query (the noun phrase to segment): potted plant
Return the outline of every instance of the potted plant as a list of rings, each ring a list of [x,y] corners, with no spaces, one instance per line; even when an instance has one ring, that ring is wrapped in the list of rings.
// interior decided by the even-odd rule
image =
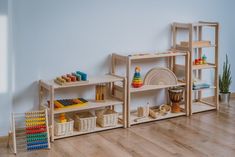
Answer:
[[[228,57],[226,54],[226,60],[223,64],[223,70],[222,75],[219,76],[219,81],[220,97],[220,102],[225,104],[229,104],[230,96],[230,91],[229,89],[232,81],[231,70],[231,66],[228,62]]]

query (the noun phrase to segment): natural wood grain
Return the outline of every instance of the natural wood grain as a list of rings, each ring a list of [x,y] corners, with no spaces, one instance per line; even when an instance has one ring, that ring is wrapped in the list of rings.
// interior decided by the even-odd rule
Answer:
[[[147,123],[133,126],[127,129],[117,129],[101,132],[57,140],[51,144],[51,150],[43,150],[25,153],[26,152],[21,152],[16,156],[23,157],[27,156],[30,157],[83,157],[136,157],[234,157],[235,153],[235,99],[233,98],[229,106],[221,104],[219,112],[212,111],[195,114],[190,117],[181,117],[165,120]],[[6,148],[7,138],[0,138],[0,157],[14,157],[10,150]]]

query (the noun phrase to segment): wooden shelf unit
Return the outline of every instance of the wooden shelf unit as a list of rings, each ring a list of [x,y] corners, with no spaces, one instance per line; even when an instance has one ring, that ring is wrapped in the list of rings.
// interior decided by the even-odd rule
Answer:
[[[57,139],[74,136],[84,134],[100,131],[123,127],[124,128],[128,127],[127,126],[127,114],[126,116],[127,110],[126,99],[127,96],[126,91],[127,85],[126,78],[110,74],[105,75],[105,76],[89,78],[89,81],[78,84],[63,85],[59,85],[52,80],[47,81],[41,80],[39,82],[39,103],[40,107],[47,108],[49,116],[49,123],[51,131],[51,139],[52,143],[55,139]],[[122,106],[121,121],[119,118],[119,122],[117,126],[107,127],[102,128],[97,125],[97,126],[94,130],[87,132],[81,132],[74,129],[73,133],[69,135],[59,136],[55,136],[54,133],[54,119],[56,115],[57,114],[64,113],[81,111],[86,110],[93,110],[106,107],[114,108],[117,104]],[[94,100],[88,100],[87,104],[85,106],[60,109],[54,109],[54,105],[55,95],[57,91],[62,89],[66,89],[84,86],[92,86],[97,85],[99,84],[106,84],[108,89],[107,90],[109,95],[106,97],[104,102],[97,102]],[[119,82],[123,85],[117,91],[122,93],[118,95],[115,94],[117,89],[114,89],[113,83],[115,82]],[[47,104],[46,106],[48,100],[45,99],[45,95],[49,96],[49,101],[50,103],[49,108]]]
[[[176,50],[174,51],[169,51],[161,53],[151,53],[145,52],[138,55],[122,55],[114,53],[112,55],[112,73],[116,75],[117,62],[122,62],[120,63],[125,64],[125,75],[127,79],[127,114],[128,128],[132,125],[148,122],[160,120],[170,118],[181,116],[189,115],[188,94],[189,88],[188,83],[189,85],[189,79],[187,74],[189,71],[188,65],[189,63],[189,53],[186,51],[180,51]],[[131,97],[132,93],[141,92],[146,92],[154,90],[164,89],[166,90],[171,87],[175,87],[176,86],[183,86],[185,87],[184,98],[185,98],[184,103],[184,107],[183,112],[177,113],[168,113],[168,115],[158,117],[158,118],[154,119],[150,117],[144,119],[137,122],[136,123],[133,119],[137,118],[136,113],[131,111]],[[148,59],[151,59],[164,58],[168,59],[167,64],[169,69],[173,71],[174,66],[173,61],[177,56],[183,56],[185,59],[185,64],[184,69],[186,72],[185,78],[184,82],[178,81],[178,85],[143,85],[142,87],[138,88],[133,88],[131,84],[133,75],[131,72],[132,64],[134,62],[142,61],[140,62],[142,63]],[[120,88],[120,86],[116,85],[115,84],[115,88]]]
[[[190,62],[189,67],[190,71],[189,75],[189,82],[190,82],[189,86],[190,92],[189,97],[190,103],[190,114],[211,110],[215,109],[218,110],[219,108],[219,97],[218,93],[219,88],[218,83],[218,73],[219,41],[219,23],[217,22],[208,22],[200,21],[196,23],[178,23],[176,22],[172,24],[173,45],[173,49],[178,50],[186,50],[190,52]],[[202,91],[206,90],[205,89],[197,90],[193,90],[192,85],[193,87],[193,75],[195,74],[197,78],[201,79],[202,77],[202,70],[204,69],[214,69],[214,85],[210,88],[208,89],[212,89],[214,90],[214,94],[213,98],[214,100],[214,104],[211,104],[207,102],[203,101],[201,101],[202,97]],[[193,58],[196,57],[202,57],[202,50],[205,48],[209,48],[213,49],[214,53],[214,57],[215,59],[214,63],[210,63],[203,65],[193,65]],[[199,41],[203,41],[203,32],[204,32],[203,28],[206,27],[210,29],[213,29],[214,33],[214,39],[213,43],[208,46],[193,46],[193,44],[194,40]],[[179,45],[177,39],[177,35],[179,35],[181,30],[185,30],[188,32],[188,38],[189,46],[187,47],[183,47]],[[198,95],[194,101],[193,99],[193,94],[197,91]],[[198,105],[200,107],[195,107]],[[194,53],[196,53],[195,57]]]

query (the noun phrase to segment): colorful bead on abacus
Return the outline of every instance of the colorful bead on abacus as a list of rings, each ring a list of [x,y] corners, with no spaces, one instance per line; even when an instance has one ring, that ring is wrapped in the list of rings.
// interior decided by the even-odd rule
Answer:
[[[26,134],[27,150],[35,150],[39,149],[48,148],[48,139],[46,121],[45,112],[39,111],[32,111],[34,112],[29,112],[25,113],[25,117],[26,117],[25,121],[26,129]]]

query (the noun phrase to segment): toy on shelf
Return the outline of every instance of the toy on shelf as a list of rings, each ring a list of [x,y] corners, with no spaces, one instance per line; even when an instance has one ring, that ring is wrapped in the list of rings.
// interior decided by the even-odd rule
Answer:
[[[202,57],[203,64],[207,64],[207,56],[206,58],[205,53]]]
[[[207,56],[206,58],[205,53],[201,58],[195,59],[193,64],[196,65],[200,65],[207,64]]]
[[[67,122],[67,117],[66,119],[65,113],[61,113],[59,116],[59,121],[60,123],[64,123]]]
[[[12,131],[9,135],[13,134],[12,135],[13,141],[12,139],[13,150],[15,154],[19,151],[29,151],[41,149],[49,149],[50,147],[49,134],[48,123],[47,114],[47,110],[43,110],[41,111],[37,111],[27,112],[23,114],[12,113]],[[7,145],[11,147],[10,142],[10,138]]]
[[[165,115],[169,113],[171,110],[171,106],[166,104],[163,104],[159,106],[160,113],[161,115]]]
[[[139,87],[143,86],[143,81],[140,74],[140,67],[137,66],[135,69],[135,71],[132,82],[132,86],[135,88],[139,88]]]
[[[166,116],[169,112],[170,114],[171,108],[171,106],[167,104],[163,104],[159,106],[155,107],[151,107],[150,109],[149,105],[150,106],[148,102],[147,105],[148,106],[142,106],[137,108],[137,118],[134,119],[134,122],[137,122],[147,118],[150,116],[151,118],[156,119],[160,116]]]
[[[77,71],[73,73],[60,76],[55,79],[54,78],[54,82],[60,85],[66,85],[77,84],[86,83],[88,82],[87,78],[87,74],[84,73],[80,71]]]
[[[157,68],[152,68],[152,69],[148,71],[145,77],[144,82],[145,85],[177,85],[178,81],[177,82],[177,78],[176,76],[170,69],[161,67],[155,67]]]
[[[184,88],[182,87],[172,87],[174,88],[170,88],[168,91],[169,93],[169,97],[172,103],[171,107],[171,111],[172,113],[176,113],[181,112],[180,103],[180,102],[183,98],[183,94]]]
[[[149,116],[155,119],[156,119],[160,116],[166,116],[171,110],[171,106],[166,104],[163,104],[161,105],[156,108],[154,108],[150,109],[149,114]]]
[[[150,106],[148,102],[146,106],[141,106],[137,108],[137,118],[134,119],[134,122],[137,122],[142,120],[148,118],[148,117],[150,113]]]
[[[96,85],[96,96],[95,100],[98,101],[105,101],[105,88],[106,88],[105,84],[99,84],[101,85]]]
[[[156,109],[150,109],[149,112],[149,116],[155,119],[159,117],[160,115],[160,109],[158,108],[154,108]]]
[[[67,108],[81,107],[86,106],[88,101],[86,99],[80,98],[77,98],[73,99],[68,99],[54,100],[54,106],[55,110],[57,110]],[[49,104],[50,104],[49,100],[48,103]]]
[[[149,104],[146,105],[148,106],[141,106],[137,108],[137,116],[140,117],[148,117],[149,113]]]

